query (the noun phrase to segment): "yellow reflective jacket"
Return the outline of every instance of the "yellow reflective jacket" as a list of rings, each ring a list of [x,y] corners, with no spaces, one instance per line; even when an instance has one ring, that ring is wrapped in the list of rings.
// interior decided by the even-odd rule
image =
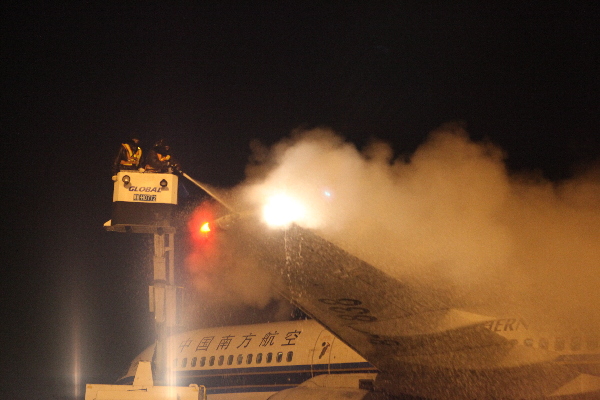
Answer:
[[[140,148],[138,145],[137,151],[134,153],[131,148],[131,146],[127,143],[122,143],[122,146],[125,148],[127,156],[127,160],[122,159],[121,161],[120,159],[120,164],[126,166],[136,166],[139,164],[142,154],[141,146]]]

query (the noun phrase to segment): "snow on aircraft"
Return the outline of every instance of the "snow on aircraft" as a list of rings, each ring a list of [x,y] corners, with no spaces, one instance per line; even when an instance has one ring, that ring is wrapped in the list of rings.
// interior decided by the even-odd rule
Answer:
[[[209,400],[239,399],[377,399],[422,398],[445,399],[600,398],[600,350],[597,337],[551,338],[537,335],[522,319],[488,317],[453,308],[431,290],[412,287],[393,278],[305,228],[292,224],[286,229],[268,229],[255,217],[230,214],[217,221],[219,235],[227,235],[242,243],[241,254],[255,256],[263,270],[276,277],[276,289],[315,320],[205,329],[174,335],[170,340],[170,364],[178,385],[196,384],[208,386]],[[153,350],[151,346],[136,358],[121,383],[132,381],[138,360],[151,360]]]

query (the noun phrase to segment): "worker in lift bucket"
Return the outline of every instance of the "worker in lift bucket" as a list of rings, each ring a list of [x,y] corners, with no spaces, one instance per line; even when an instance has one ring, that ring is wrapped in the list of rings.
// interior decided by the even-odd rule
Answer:
[[[139,145],[140,139],[138,135],[134,134],[126,141],[122,143],[117,155],[114,160],[112,170],[113,179],[116,179],[116,175],[119,171],[126,170],[139,170],[143,173],[143,168],[141,168],[142,150]]]
[[[149,150],[145,160],[145,172],[162,173],[170,173],[174,171],[179,171],[179,166],[172,156],[170,147],[163,138],[156,142],[151,150]]]

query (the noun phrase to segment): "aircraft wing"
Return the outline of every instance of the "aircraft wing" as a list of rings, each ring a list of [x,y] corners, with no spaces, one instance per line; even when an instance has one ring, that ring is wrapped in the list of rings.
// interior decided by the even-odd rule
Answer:
[[[380,370],[376,386],[389,393],[453,399],[462,398],[529,398],[544,397],[559,393],[582,393],[581,385],[574,383],[583,380],[589,383],[586,390],[600,390],[600,378],[583,376],[576,371],[555,362],[558,354],[516,344],[484,327],[485,322],[494,319],[450,308],[440,296],[430,290],[418,289],[402,283],[308,230],[295,225],[285,230],[271,230],[251,218],[240,218],[223,233],[235,236],[245,256],[255,257],[265,271],[275,278],[277,288],[282,294],[340,338]]]

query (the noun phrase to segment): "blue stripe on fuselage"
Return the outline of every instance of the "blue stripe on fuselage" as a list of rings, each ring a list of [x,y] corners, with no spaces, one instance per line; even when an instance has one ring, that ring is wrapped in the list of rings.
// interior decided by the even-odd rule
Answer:
[[[205,385],[209,394],[215,394],[249,392],[274,392],[297,386],[314,376],[329,373],[335,374],[348,373],[373,373],[377,372],[376,368],[367,362],[347,363],[307,365],[288,365],[241,368],[213,369],[196,369],[175,371],[178,386],[187,386],[192,384]],[[129,384],[133,383],[133,377],[128,377],[118,382],[122,384]]]
[[[558,357],[556,361],[564,363],[600,363],[600,354],[593,354],[587,353],[589,354],[565,354]]]

